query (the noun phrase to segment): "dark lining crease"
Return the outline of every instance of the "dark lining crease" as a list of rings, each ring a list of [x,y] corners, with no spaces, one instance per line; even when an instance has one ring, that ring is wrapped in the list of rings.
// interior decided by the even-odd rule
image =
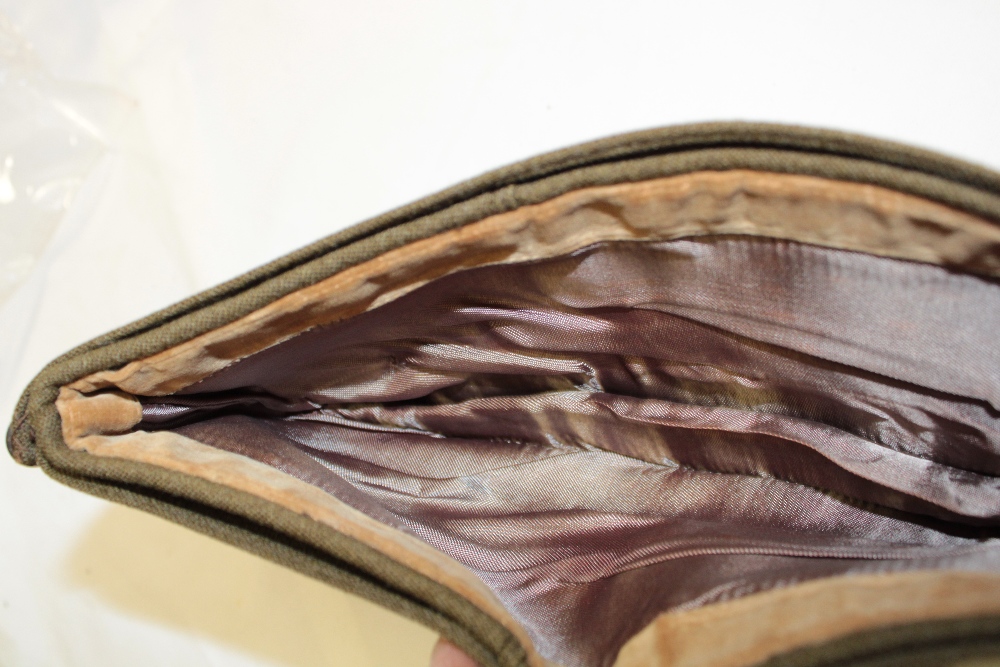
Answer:
[[[713,602],[716,591],[753,592],[819,577],[920,568],[1000,569],[1000,542],[989,536],[1000,524],[1000,388],[995,333],[1000,327],[1000,285],[931,265],[771,239],[732,236],[673,241],[603,243],[554,259],[470,269],[440,278],[394,301],[336,324],[308,331],[240,361],[174,396],[144,399],[142,430],[168,429],[211,446],[251,457],[324,489],[364,513],[414,535],[466,566],[486,583],[528,632],[542,656],[567,665],[610,666],[620,646],[662,611]]]

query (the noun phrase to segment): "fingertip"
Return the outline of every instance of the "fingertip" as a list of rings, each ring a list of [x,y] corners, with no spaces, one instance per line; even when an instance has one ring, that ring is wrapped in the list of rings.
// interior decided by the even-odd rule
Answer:
[[[455,645],[440,637],[431,654],[430,667],[480,667],[476,662]]]

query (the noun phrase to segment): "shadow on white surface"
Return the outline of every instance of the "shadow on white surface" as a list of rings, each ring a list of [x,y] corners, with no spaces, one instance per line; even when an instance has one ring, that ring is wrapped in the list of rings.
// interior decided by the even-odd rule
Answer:
[[[16,652],[15,644],[9,635],[4,631],[3,627],[0,627],[0,665],[15,665],[16,663],[14,659]]]
[[[263,663],[294,667],[375,666],[426,667],[436,635],[420,626],[355,597],[181,527],[128,508],[113,506],[103,512],[84,534],[64,564],[68,586],[87,590],[118,611],[167,627],[193,639],[226,645]]]

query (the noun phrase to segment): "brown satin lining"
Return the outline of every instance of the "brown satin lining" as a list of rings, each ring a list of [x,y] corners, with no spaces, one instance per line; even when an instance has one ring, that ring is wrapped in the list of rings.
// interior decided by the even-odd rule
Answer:
[[[64,386],[58,399],[64,435],[69,448],[99,457],[124,459],[192,476],[254,495],[300,514],[375,549],[420,574],[448,587],[490,615],[512,632],[525,648],[531,667],[544,667],[549,664],[534,652],[531,640],[483,582],[457,562],[412,536],[363,514],[326,491],[264,463],[195,441],[170,431],[136,431],[113,435],[93,433],[92,424],[103,418],[110,424],[118,424],[138,413],[128,428],[134,427],[141,419],[142,407],[137,400],[113,394],[99,394],[88,398]]]
[[[117,371],[97,373],[71,385],[57,404],[69,446],[99,455],[142,460],[258,493],[344,530],[453,587],[506,624],[523,624],[542,655],[567,665],[609,665],[618,648],[655,617],[817,577],[908,568],[998,569],[992,542],[980,543],[969,526],[996,522],[996,366],[994,282],[919,264],[831,250],[839,248],[937,264],[984,276],[1000,275],[997,226],[946,207],[881,188],[799,176],[733,171],[708,172],[579,191],[416,242],[349,269],[229,325]],[[171,430],[118,436],[138,419],[134,403],[120,395],[79,396],[110,387],[141,395],[185,394],[145,405],[146,428]],[[480,591],[455,562],[425,554],[404,539],[373,537],[380,522],[409,533],[455,559],[490,587]],[[732,238],[662,244],[657,241],[726,233],[781,238],[823,246]],[[323,489],[348,505],[326,511],[309,489]],[[307,482],[302,488],[260,470],[258,460]],[[504,320],[503,308],[543,318]],[[670,278],[635,270],[671,266]],[[771,247],[771,257],[746,250]]]
[[[936,568],[998,571],[1000,549],[980,531],[1000,521],[1000,433],[996,416],[998,354],[992,335],[1000,326],[1000,290],[995,282],[928,265],[747,236],[699,240],[605,243],[545,261],[477,268],[445,277],[351,320],[312,330],[232,365],[177,396],[145,400],[143,430],[161,429],[266,463],[326,491],[378,521],[411,534],[463,564],[484,582],[529,634],[542,657],[568,665],[609,665],[622,644],[664,611],[693,608],[796,582],[835,575]]]
[[[385,253],[278,300],[237,321],[118,370],[99,372],[72,383],[71,388],[86,393],[112,386],[139,395],[164,395],[177,392],[240,359],[307,329],[345,319],[392,300],[438,277],[477,266],[535,260],[561,255],[600,241],[665,240],[692,236],[726,234],[759,235],[932,263],[983,275],[1000,276],[1000,228],[981,218],[914,196],[871,185],[844,182],[809,176],[733,170],[720,172],[699,172],[632,183],[584,188],[536,205],[526,206],[454,229]]]

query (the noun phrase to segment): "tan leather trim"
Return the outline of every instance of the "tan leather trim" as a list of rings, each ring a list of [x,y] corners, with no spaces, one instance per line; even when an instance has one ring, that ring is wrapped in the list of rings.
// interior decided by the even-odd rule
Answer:
[[[138,432],[120,435],[97,435],[101,428],[117,428],[133,417],[135,400],[106,394],[88,397],[64,387],[56,404],[63,418],[63,435],[70,448],[97,456],[128,459],[183,473],[250,493],[308,517],[376,549],[421,574],[452,589],[493,617],[514,634],[528,651],[531,665],[545,667],[551,664],[534,654],[531,640],[486,585],[461,564],[410,535],[378,522],[318,488],[258,461],[211,447],[172,432]],[[122,417],[107,409],[110,404],[121,410]],[[141,406],[137,415],[141,420]]]
[[[700,172],[640,182],[581,189],[539,204],[496,215],[393,250],[280,299],[232,323],[115,371],[99,371],[70,385],[85,393],[112,386],[140,395],[166,395],[184,388],[244,357],[313,327],[335,322],[380,305],[441,276],[469,267],[553,257],[600,241],[661,240],[710,234],[742,234],[767,236],[951,266],[1000,277],[1000,228],[982,219],[920,198],[871,185],[833,181],[815,177],[736,170],[720,172]]]
[[[86,397],[78,391],[62,387],[56,403],[60,414],[64,440],[68,443],[89,435],[106,435],[126,433],[142,421],[142,405],[135,397],[119,392],[108,392]]]
[[[696,609],[662,614],[624,646],[614,667],[745,667],[793,649],[834,639],[855,632],[881,626],[1000,613],[1000,575],[950,571],[916,571],[906,573],[839,577],[813,581]]]

